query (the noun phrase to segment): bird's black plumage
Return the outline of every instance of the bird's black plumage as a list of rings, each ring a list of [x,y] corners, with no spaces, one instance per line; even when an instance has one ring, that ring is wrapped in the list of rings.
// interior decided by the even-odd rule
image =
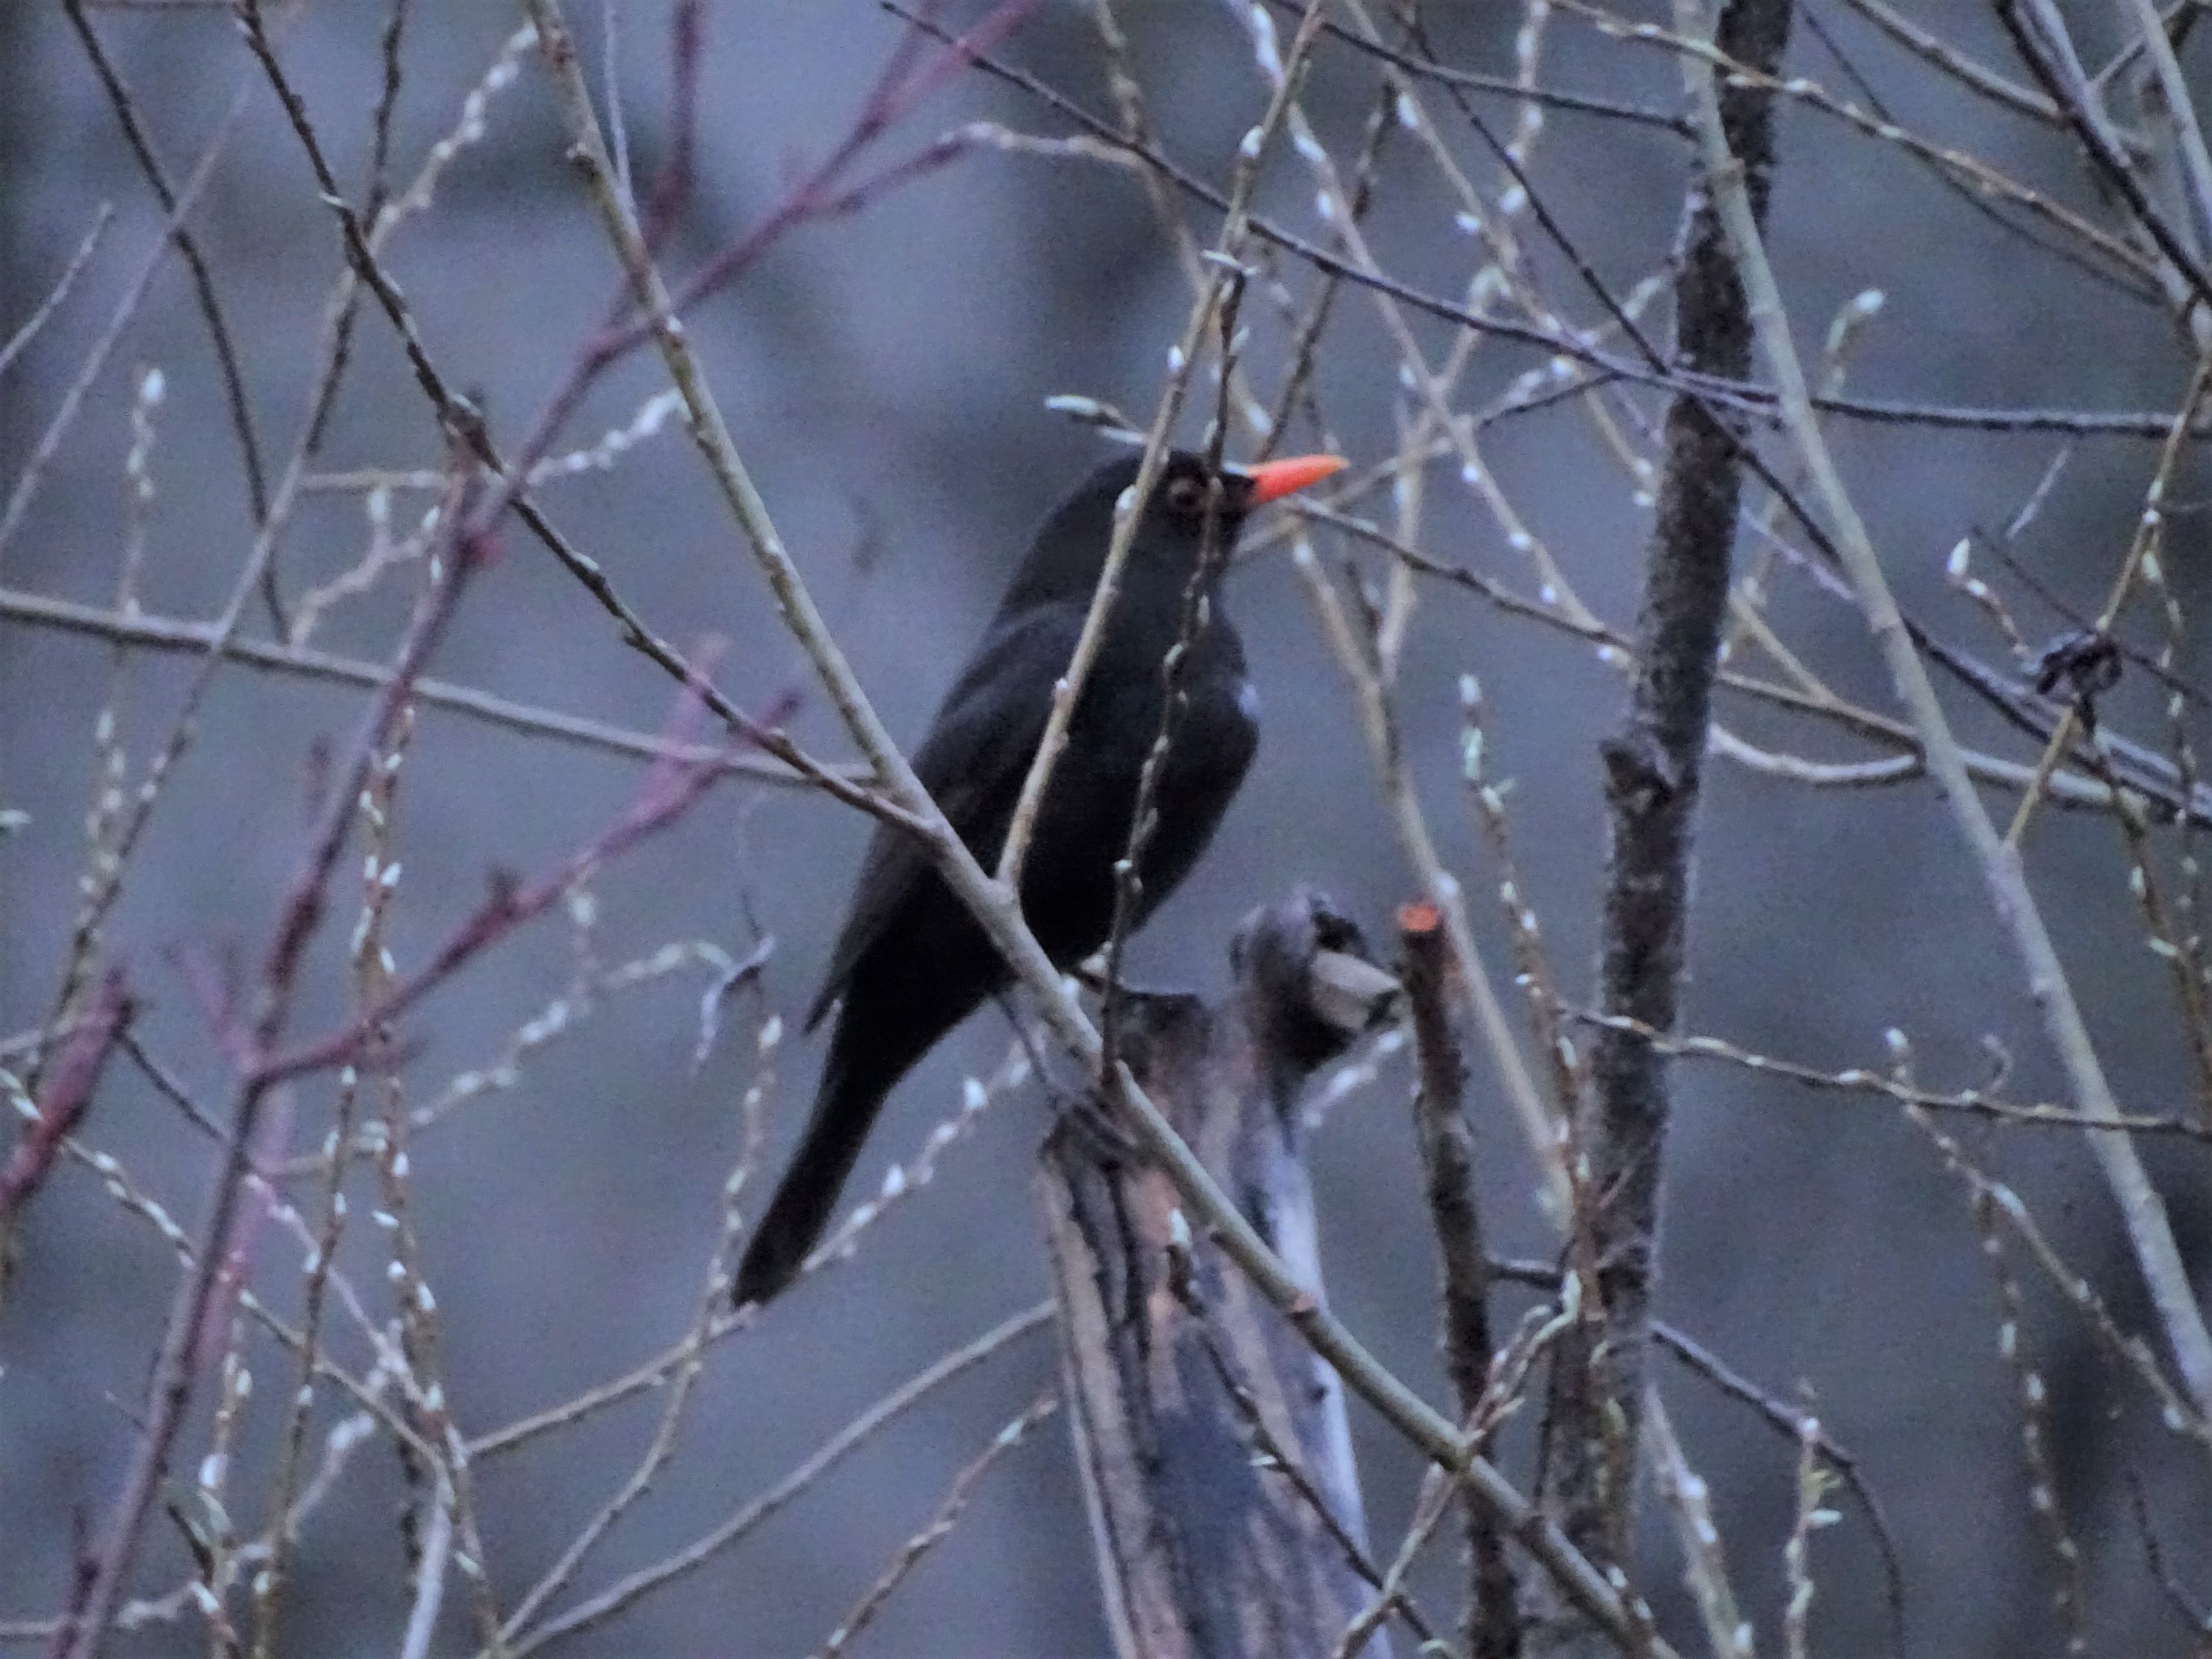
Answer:
[[[1107,942],[1114,910],[1113,864],[1127,851],[1141,769],[1162,729],[1166,693],[1162,665],[1182,634],[1186,595],[1206,548],[1231,549],[1248,509],[1328,465],[1280,462],[1257,473],[1223,472],[1215,500],[1203,459],[1178,452],[1168,459],[1133,537],[1117,601],[1036,820],[1019,885],[1025,917],[1048,956],[1065,968]],[[883,825],[869,847],[809,1028],[842,999],[817,1096],[803,1140],[742,1259],[733,1291],[738,1304],[767,1300],[788,1283],[817,1239],[888,1091],[944,1035],[1009,981],[1004,961],[910,836]],[[1044,522],[971,659],[953,684],[912,763],[920,778],[979,861],[988,869],[999,860],[1022,784],[1047,725],[1054,684],[1066,670],[1109,550],[1117,500],[1136,480],[1134,457],[1103,466]],[[1211,595],[1176,681],[1188,700],[1156,787],[1157,823],[1147,842],[1135,920],[1140,923],[1186,876],[1208,842],[1255,752],[1255,704],[1239,638]]]

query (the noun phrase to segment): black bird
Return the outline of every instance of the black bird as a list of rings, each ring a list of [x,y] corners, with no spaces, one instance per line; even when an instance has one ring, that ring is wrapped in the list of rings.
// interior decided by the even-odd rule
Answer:
[[[1137,527],[1113,612],[1033,830],[1020,879],[1024,914],[1047,955],[1061,968],[1077,963],[1108,941],[1114,907],[1113,866],[1127,851],[1141,769],[1163,726],[1164,659],[1181,635],[1187,592],[1209,542],[1225,555],[1251,509],[1328,475],[1344,464],[1334,456],[1307,457],[1223,471],[1215,501],[1203,457],[1176,452],[1166,462]],[[910,836],[886,824],[877,830],[807,1029],[843,1000],[804,1139],[746,1249],[733,1286],[738,1304],[769,1300],[787,1284],[818,1239],[889,1090],[945,1034],[1010,980],[1004,961]],[[973,657],[953,684],[912,762],[919,777],[981,864],[993,869],[1104,565],[1118,500],[1135,482],[1139,461],[1133,456],[1104,465],[1044,521]],[[1187,875],[1209,841],[1255,754],[1256,705],[1239,637],[1211,595],[1179,679],[1188,699],[1156,788],[1157,820],[1140,869],[1139,924]]]

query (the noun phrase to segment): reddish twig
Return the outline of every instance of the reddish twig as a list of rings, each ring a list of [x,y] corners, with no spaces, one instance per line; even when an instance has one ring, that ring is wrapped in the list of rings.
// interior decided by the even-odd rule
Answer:
[[[396,985],[340,1030],[260,1060],[255,1069],[256,1079],[266,1085],[288,1081],[310,1073],[357,1060],[379,1030],[413,1007],[468,963],[554,906],[590,872],[672,823],[707,792],[722,770],[717,763],[666,762],[655,765],[634,803],[605,833],[527,884],[495,878],[489,895],[416,971]]]
[[[795,179],[774,207],[676,288],[672,307],[679,317],[726,287],[787,232],[803,223],[845,216],[865,207],[890,188],[953,159],[963,146],[939,142],[859,185],[846,182],[854,166],[884,134],[1012,31],[1034,9],[1038,0],[1003,0],[993,11],[927,59],[920,55],[928,22],[908,29],[862,102],[852,126],[823,159]],[[598,334],[587,343],[568,379],[553,393],[521,447],[515,468],[522,473],[547,451],[603,372],[653,336],[652,319],[636,307],[631,286],[622,285]],[[644,229],[649,246],[657,247],[679,204],[690,165],[681,98],[689,49],[695,54],[699,42],[686,35],[679,12],[675,46],[680,121],[677,149],[655,185]],[[932,5],[923,10],[930,19],[939,8]]]
[[[104,1062],[136,1011],[120,969],[111,967],[103,976],[84,1017],[79,1020],[38,1097],[36,1115],[28,1121],[0,1175],[0,1258],[4,1258],[5,1241],[15,1218],[45,1182],[62,1145],[88,1108]]]
[[[62,1622],[51,1650],[57,1659],[94,1659],[117,1611],[145,1523],[195,1391],[195,1345],[223,1273],[261,1120],[274,1083],[256,1069],[241,1078],[225,1147],[187,1273],[172,1306],[141,1415],[141,1433],[101,1535],[82,1614]],[[304,952],[325,909],[328,887],[370,767],[384,749],[417,679],[452,622],[468,583],[489,562],[494,544],[463,494],[449,532],[428,561],[433,577],[397,653],[391,678],[368,709],[325,798],[266,954],[250,1030],[254,1054],[273,1048],[292,1009]]]
[[[670,22],[671,100],[671,148],[667,159],[655,177],[645,216],[644,233],[650,246],[659,252],[674,228],[695,182],[699,82],[704,55],[704,0],[676,0]]]

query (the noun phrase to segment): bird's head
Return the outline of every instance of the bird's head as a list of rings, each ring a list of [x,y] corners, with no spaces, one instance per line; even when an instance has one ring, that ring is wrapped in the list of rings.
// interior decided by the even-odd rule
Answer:
[[[1132,544],[1128,574],[1158,572],[1152,583],[1180,595],[1210,546],[1220,558],[1233,550],[1247,515],[1255,508],[1331,475],[1346,464],[1335,455],[1310,455],[1239,467],[1210,468],[1205,457],[1183,450],[1169,453],[1143,510]],[[1137,482],[1141,457],[1129,454],[1103,465],[1051,515],[1041,529],[1014,587],[1023,599],[1086,597],[1097,585],[1122,502]]]

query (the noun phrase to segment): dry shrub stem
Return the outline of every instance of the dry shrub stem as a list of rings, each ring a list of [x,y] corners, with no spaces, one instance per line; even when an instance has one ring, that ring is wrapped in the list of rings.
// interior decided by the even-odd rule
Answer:
[[[1464,1101],[1466,1067],[1455,1024],[1449,944],[1438,907],[1425,902],[1402,907],[1399,916],[1401,976],[1416,1054],[1415,1124],[1431,1222],[1441,1262],[1442,1328],[1445,1364],[1462,1422],[1474,1420],[1488,1386],[1495,1346],[1489,1310],[1489,1263],[1474,1182],[1478,1152]],[[1471,1573],[1465,1637],[1474,1659],[1512,1659],[1522,1651],[1522,1629],[1516,1582],[1493,1519],[1478,1503],[1466,1504],[1466,1529]]]
[[[1024,1336],[1049,1324],[1054,1304],[1045,1301],[1012,1316],[967,1344],[944,1355],[886,1394],[816,1449],[781,1480],[686,1547],[635,1571],[519,1638],[513,1645],[513,1659],[520,1659],[604,1623],[651,1591],[692,1571],[745,1536],[818,1480],[839,1462],[920,1401]]]
[[[64,0],[63,9],[93,66],[146,181],[172,222],[169,234],[187,267],[220,372],[228,412],[238,441],[252,515],[257,527],[267,520],[270,509],[270,493],[240,362],[206,254],[185,221],[178,193],[161,161],[137,104],[85,14],[84,0]],[[284,625],[272,562],[264,570],[263,597],[272,623],[281,633]]]
[[[203,655],[222,646],[228,660],[240,666],[342,686],[375,690],[390,684],[390,666],[306,647],[248,638],[222,640],[220,624],[187,621],[134,611],[128,614],[52,596],[0,588],[0,622],[17,622],[111,641],[121,647],[163,653]],[[731,776],[786,787],[804,787],[804,775],[780,761],[723,745],[673,741],[590,718],[530,704],[474,688],[426,677],[413,687],[413,699],[418,706],[450,711],[484,724],[587,750],[646,761],[670,760],[713,768]]]

